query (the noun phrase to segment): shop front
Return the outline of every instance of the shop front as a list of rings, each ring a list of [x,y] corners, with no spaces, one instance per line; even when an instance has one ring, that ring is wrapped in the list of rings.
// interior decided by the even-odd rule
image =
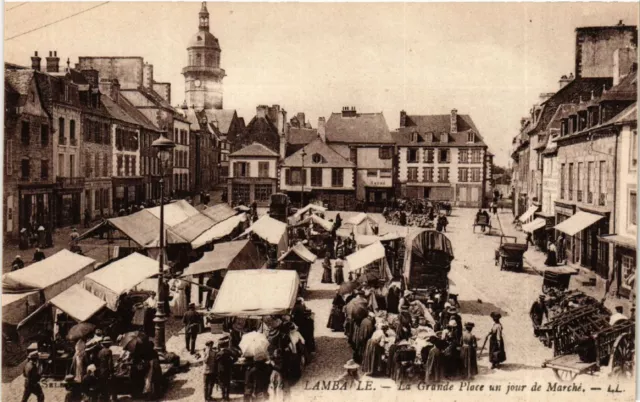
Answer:
[[[126,211],[131,207],[135,205],[141,205],[145,198],[143,177],[113,177],[113,210],[117,213],[123,210]]]
[[[388,204],[394,196],[393,188],[387,188],[373,187],[365,186],[365,203],[367,212],[376,212],[380,213]]]
[[[242,203],[249,205],[255,201],[258,206],[263,207],[269,206],[271,195],[276,193],[276,187],[277,183],[276,179],[268,178],[234,178],[228,180],[228,192],[231,196],[230,201],[235,205]],[[305,199],[308,197],[305,194]]]
[[[19,196],[19,229],[26,228],[28,232],[36,232],[39,226],[45,227],[48,239],[46,243],[51,244],[51,235],[54,223],[55,200],[54,199],[54,184],[26,184],[18,186]]]
[[[572,217],[575,213],[575,205],[555,202],[555,224],[558,225]],[[568,263],[577,263],[579,260],[579,244],[576,244],[574,237],[564,234],[567,241],[566,258]],[[557,238],[564,233],[554,228],[556,237]]]
[[[636,240],[632,237],[615,234],[599,235],[598,239],[602,242],[613,245],[613,268],[608,276],[611,286],[614,282],[616,286],[615,296],[619,297],[625,297],[635,302],[635,293],[636,289],[635,285],[636,271]]]
[[[570,261],[574,263],[579,262],[581,266],[588,268],[602,277],[608,277],[609,251],[608,244],[600,241],[597,236],[608,233],[609,229],[609,220],[608,213],[596,213],[579,210],[572,216],[556,225],[555,229],[573,238],[571,250]]]

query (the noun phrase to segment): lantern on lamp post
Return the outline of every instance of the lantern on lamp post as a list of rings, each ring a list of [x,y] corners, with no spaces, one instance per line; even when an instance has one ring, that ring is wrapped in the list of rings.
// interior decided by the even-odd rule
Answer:
[[[166,350],[165,340],[166,304],[166,300],[167,296],[164,291],[164,243],[165,239],[164,232],[164,178],[172,155],[172,151],[175,147],[175,143],[166,137],[164,130],[160,135],[151,145],[153,149],[157,150],[157,156],[159,160],[160,176],[159,184],[160,186],[160,220],[159,253],[158,299],[158,303],[154,320],[155,326],[155,343],[154,348],[159,354],[163,354]]]

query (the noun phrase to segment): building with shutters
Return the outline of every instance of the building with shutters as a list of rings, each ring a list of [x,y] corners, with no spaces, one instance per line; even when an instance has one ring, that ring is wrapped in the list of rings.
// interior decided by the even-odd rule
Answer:
[[[260,206],[268,206],[269,204],[271,195],[277,192],[278,177],[277,173],[279,154],[260,143],[255,142],[229,155],[230,172],[227,180],[228,202],[232,205],[237,205],[241,203],[248,205],[255,201]]]
[[[452,202],[455,206],[466,207],[482,207],[488,182],[487,163],[490,159],[487,153],[487,146],[470,116],[458,114],[454,108],[449,115],[409,115],[403,110],[400,114],[400,128],[393,135],[397,148],[398,186],[402,197]]]
[[[319,138],[315,140],[292,154],[282,161],[280,171],[280,191],[287,194],[294,205],[302,205],[314,201],[320,201],[330,209],[335,210],[354,210],[356,205],[355,172],[356,165],[342,156]]]

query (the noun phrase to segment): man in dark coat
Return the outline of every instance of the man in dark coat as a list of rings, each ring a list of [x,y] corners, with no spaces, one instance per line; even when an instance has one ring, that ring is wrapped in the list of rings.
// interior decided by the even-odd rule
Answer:
[[[183,323],[185,326],[185,340],[186,348],[191,354],[195,354],[195,346],[197,335],[199,334],[202,321],[201,315],[197,313],[195,308],[195,304],[191,303],[189,306],[188,311],[184,314],[183,319]]]
[[[41,378],[36,362],[38,358],[38,352],[34,351],[29,354],[27,362],[23,370],[23,374],[25,379],[25,386],[22,401],[26,402],[32,394],[36,396],[38,402],[44,402],[44,395],[39,382]]]
[[[217,382],[221,390],[223,400],[229,400],[229,392],[233,367],[235,362],[240,355],[239,350],[230,348],[229,343],[230,339],[227,337],[219,340],[219,350],[216,356],[216,364]]]
[[[113,401],[118,400],[111,383],[114,369],[113,356],[112,351],[108,348],[111,344],[111,340],[108,336],[101,340],[99,347],[100,349],[97,354],[97,372],[99,384],[101,398],[105,401],[109,400]]]
[[[216,347],[214,346],[214,342],[210,340],[206,342],[206,346],[204,354],[204,392],[205,400],[208,401],[212,400],[214,398],[212,396],[216,381],[217,355],[218,351]]]
[[[534,330],[534,335],[537,336],[537,332],[538,328],[542,325],[543,317],[547,316],[546,317],[548,321],[548,310],[545,303],[545,295],[540,295],[538,300],[535,301],[532,305],[529,314],[533,324]]]

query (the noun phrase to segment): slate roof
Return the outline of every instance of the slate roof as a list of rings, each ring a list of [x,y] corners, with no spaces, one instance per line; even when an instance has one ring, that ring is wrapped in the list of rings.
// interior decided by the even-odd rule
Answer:
[[[162,131],[153,125],[153,123],[143,114],[128,100],[122,96],[118,96],[118,106],[120,107],[141,126],[149,130],[156,131]]]
[[[561,124],[561,120],[568,117],[576,112],[579,106],[575,104],[561,104],[557,109],[555,113],[551,119],[547,127],[547,130],[560,130]]]
[[[452,134],[451,129],[450,114],[444,115],[407,115],[407,122],[405,127],[400,127],[397,131],[392,134],[398,146],[431,146],[435,147],[442,146],[454,146],[485,147],[486,145],[482,137],[478,131],[473,121],[469,115],[457,115],[457,132]],[[476,138],[474,143],[468,143],[468,135],[469,131],[473,131]],[[449,142],[445,143],[439,142],[441,133],[447,133]],[[411,141],[413,132],[418,134],[418,142]],[[434,141],[429,142],[426,134],[432,133]]]
[[[615,86],[606,92],[601,96],[600,101],[633,101],[637,99],[637,72],[633,72],[621,80],[618,85]]]
[[[546,101],[542,103],[541,107],[543,108],[540,117],[534,126],[529,130],[529,134],[533,134],[540,130],[545,130],[555,113],[558,107],[563,104],[573,103],[578,104],[581,98],[586,99],[590,98],[592,91],[596,97],[601,94],[604,87],[610,88],[612,85],[612,78],[608,77],[604,78],[586,78],[578,77],[562,88]]]
[[[236,110],[232,109],[206,109],[205,112],[209,123],[214,122],[212,121],[217,120],[217,128],[219,132],[225,135],[229,132],[229,130],[233,121],[237,116]]]
[[[266,147],[265,145],[255,142],[229,155],[232,157],[251,156],[270,157],[279,157],[279,154]]]
[[[320,139],[318,138],[312,142],[285,159],[282,164],[283,166],[296,167],[302,167],[302,156],[301,156],[303,149],[306,153],[305,160],[305,167],[309,167],[336,168],[340,167],[347,168],[354,168],[355,164],[343,157]],[[320,154],[322,157],[322,163],[314,163],[311,157],[315,154]]]
[[[30,87],[31,81],[34,75],[34,70],[5,70],[5,81],[16,91],[21,95],[28,95]]]
[[[319,137],[316,129],[301,128],[291,127],[288,134],[287,139],[287,143],[294,145],[305,145],[310,143]]]
[[[327,142],[349,143],[378,144],[391,144],[394,142],[385,119],[382,113],[358,113],[353,117],[343,117],[342,113],[332,113],[325,126],[326,138]]]
[[[135,119],[125,112],[125,110],[121,107],[112,99],[108,96],[102,93],[101,99],[103,104],[111,117],[117,120],[123,121],[130,124],[139,125],[140,123]]]
[[[611,120],[611,123],[616,124],[623,124],[637,122],[637,103],[634,103],[626,108]]]

